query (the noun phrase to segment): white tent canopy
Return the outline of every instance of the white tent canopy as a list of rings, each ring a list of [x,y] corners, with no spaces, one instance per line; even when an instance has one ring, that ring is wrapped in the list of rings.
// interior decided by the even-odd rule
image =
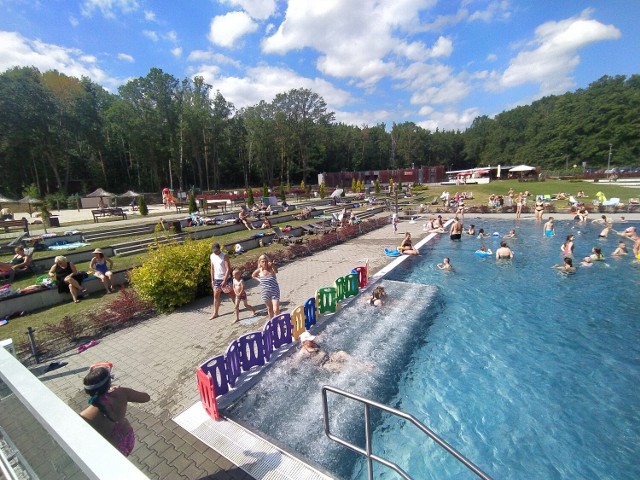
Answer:
[[[511,168],[510,167],[509,172],[527,172],[535,170],[535,167],[528,166],[523,164],[524,165],[519,165]]]

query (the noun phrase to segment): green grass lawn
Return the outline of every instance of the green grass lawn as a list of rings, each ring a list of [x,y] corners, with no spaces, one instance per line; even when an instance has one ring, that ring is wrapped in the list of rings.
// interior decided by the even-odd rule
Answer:
[[[562,191],[568,195],[573,195],[582,190],[592,200],[597,192],[602,192],[607,198],[618,197],[625,205],[630,198],[640,196],[640,188],[632,188],[624,187],[617,183],[600,182],[596,183],[580,181],[556,180],[547,180],[543,182],[520,182],[516,180],[499,180],[488,184],[452,185],[431,187],[427,190],[432,196],[439,195],[446,190],[453,194],[464,191],[473,192],[474,199],[464,203],[468,206],[473,205],[486,205],[491,194],[500,195],[507,195],[511,187],[516,193],[528,191],[534,195],[554,195]]]

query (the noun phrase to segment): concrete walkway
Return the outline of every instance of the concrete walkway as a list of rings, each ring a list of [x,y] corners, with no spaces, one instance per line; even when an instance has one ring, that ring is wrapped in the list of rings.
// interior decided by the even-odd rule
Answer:
[[[206,359],[224,352],[230,341],[245,333],[261,329],[266,318],[256,282],[248,282],[248,298],[251,305],[260,306],[261,316],[251,324],[233,323],[232,303],[224,301],[221,307],[221,317],[213,321],[207,320],[211,313],[211,299],[202,299],[187,307],[167,315],[160,315],[108,336],[97,345],[80,354],[73,350],[50,361],[69,362],[65,367],[39,376],[41,380],[73,409],[80,412],[86,405],[87,398],[82,389],[82,380],[90,364],[103,361],[114,362],[115,383],[148,392],[153,400],[145,405],[130,404],[128,415],[139,439],[130,460],[150,478],[167,479],[189,479],[206,478],[223,480],[252,478],[172,422],[171,418],[193,405],[199,398],[196,386],[195,368]],[[394,234],[390,225],[351,241],[283,266],[278,275],[284,312],[290,311],[313,295],[318,288],[331,285],[338,276],[343,276],[368,259],[371,272],[379,271],[394,259],[384,255],[383,248],[397,246],[402,234]],[[414,223],[401,222],[399,232],[411,231],[415,244],[426,235],[422,230],[423,218]],[[513,215],[483,215],[483,222],[490,218],[513,219]],[[553,214],[558,221],[568,220],[571,216],[564,214]],[[629,220],[640,221],[640,214],[626,214]],[[466,224],[473,223],[477,215],[467,215]],[[525,215],[521,221],[533,221],[532,215]],[[241,311],[241,318],[248,318],[251,314]],[[44,365],[34,372],[38,374],[45,369]]]

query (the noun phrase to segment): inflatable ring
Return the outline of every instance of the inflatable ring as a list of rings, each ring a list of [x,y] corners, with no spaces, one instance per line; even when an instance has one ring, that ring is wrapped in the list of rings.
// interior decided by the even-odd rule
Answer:
[[[484,257],[492,256],[494,254],[491,252],[487,251],[477,250],[475,253],[477,256]]]
[[[401,255],[401,253],[397,248],[395,249],[390,249],[386,247],[384,247],[384,254],[390,257],[397,257]]]

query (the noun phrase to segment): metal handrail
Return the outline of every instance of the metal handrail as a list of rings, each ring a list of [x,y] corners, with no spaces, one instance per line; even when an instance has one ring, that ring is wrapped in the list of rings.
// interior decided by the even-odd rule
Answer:
[[[407,420],[426,434],[439,445],[479,477],[485,480],[491,480],[491,478],[441,438],[412,415],[365,398],[342,390],[335,387],[324,385],[322,389],[322,400],[324,427],[325,435],[332,440],[367,458],[369,480],[373,480],[373,460],[392,469],[404,479],[411,480],[410,476],[398,465],[372,453],[372,435],[370,421],[370,408],[373,407]],[[364,449],[338,437],[330,432],[327,392],[331,392],[362,403],[364,407],[365,429],[365,445]]]

